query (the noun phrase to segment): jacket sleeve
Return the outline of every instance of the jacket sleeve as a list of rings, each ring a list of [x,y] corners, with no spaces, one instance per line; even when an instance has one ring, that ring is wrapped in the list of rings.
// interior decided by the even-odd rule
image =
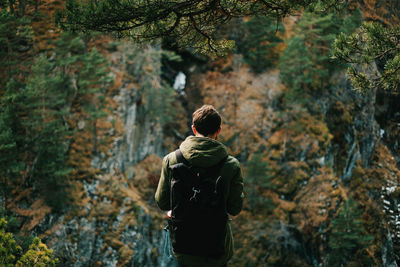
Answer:
[[[169,160],[167,156],[165,156],[163,160],[161,173],[157,189],[155,195],[155,200],[158,206],[161,210],[169,210],[171,209],[170,204],[170,181],[169,164]]]
[[[243,179],[239,163],[237,161],[237,169],[231,181],[230,188],[230,190],[227,202],[227,212],[232,215],[234,216],[238,214],[242,209],[243,201],[244,197],[243,188]]]

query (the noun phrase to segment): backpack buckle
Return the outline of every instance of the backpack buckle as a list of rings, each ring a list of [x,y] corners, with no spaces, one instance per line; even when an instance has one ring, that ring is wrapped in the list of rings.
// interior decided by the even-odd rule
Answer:
[[[191,196],[190,201],[197,201],[196,196],[199,192],[200,194],[200,189],[198,190],[195,189],[195,187],[192,187],[192,191],[194,192],[192,198]]]

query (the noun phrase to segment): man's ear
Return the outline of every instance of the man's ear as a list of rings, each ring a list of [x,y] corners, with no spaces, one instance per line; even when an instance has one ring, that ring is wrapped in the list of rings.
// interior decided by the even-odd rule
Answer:
[[[217,138],[221,131],[221,127],[219,127],[219,128],[213,136],[215,137],[213,137],[216,141],[217,139]]]
[[[193,126],[193,123],[191,127],[194,134],[195,136],[197,133],[197,131],[194,125]]]

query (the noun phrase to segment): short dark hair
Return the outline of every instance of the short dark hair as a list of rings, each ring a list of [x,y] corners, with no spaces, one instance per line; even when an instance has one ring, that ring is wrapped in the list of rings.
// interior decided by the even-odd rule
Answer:
[[[192,116],[193,119],[192,122],[196,129],[199,133],[205,136],[216,133],[220,127],[221,123],[221,118],[217,110],[211,105],[203,105],[203,106],[195,111],[194,112]]]

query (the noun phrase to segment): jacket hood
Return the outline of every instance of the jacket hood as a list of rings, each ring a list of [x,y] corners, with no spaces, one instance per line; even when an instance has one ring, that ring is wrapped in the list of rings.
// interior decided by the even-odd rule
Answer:
[[[190,164],[197,167],[205,167],[205,168],[213,166],[218,163],[228,155],[226,148],[223,144],[216,140],[205,137],[190,136],[185,139],[185,141],[180,145],[180,149],[185,159],[189,161]]]

